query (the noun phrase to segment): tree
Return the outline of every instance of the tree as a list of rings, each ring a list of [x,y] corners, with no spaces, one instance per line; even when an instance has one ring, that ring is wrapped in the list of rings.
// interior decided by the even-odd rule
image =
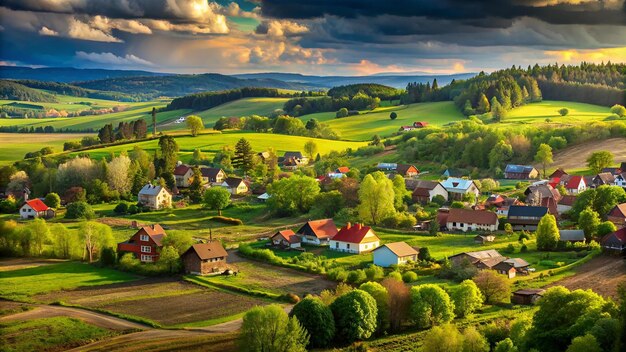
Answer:
[[[511,339],[507,337],[506,339],[499,341],[496,345],[494,349],[494,352],[517,352],[518,350],[514,345]]]
[[[192,136],[196,137],[199,133],[201,131],[205,128],[202,120],[199,116],[195,115],[190,115],[185,118],[186,123],[188,129],[189,127]]]
[[[181,263],[179,253],[175,247],[167,245],[163,247],[159,255],[158,264],[162,265],[165,270],[169,273],[174,274],[180,271]]]
[[[52,193],[48,193],[45,197],[44,202],[48,207],[56,209],[60,206],[61,200],[58,194],[56,193],[50,192]]]
[[[485,298],[485,302],[491,304],[507,303],[510,301],[511,289],[511,284],[505,276],[497,274],[495,271],[489,270],[481,270],[473,279]]]
[[[398,116],[396,112],[395,111],[390,113],[390,118],[391,120],[395,120]]]
[[[387,291],[389,298],[389,315],[390,331],[397,331],[401,328],[402,323],[407,317],[407,313],[410,306],[410,290],[401,280],[397,280],[393,278],[386,278],[380,283]]]
[[[346,343],[351,343],[357,340],[366,339],[370,337],[376,330],[377,314],[377,305],[375,299],[365,291],[356,289],[344,294],[336,299],[330,306],[335,319],[336,333],[336,338]]]
[[[411,288],[411,305],[409,313],[411,320],[420,328],[426,328],[451,321],[454,317],[454,304],[451,300],[449,295],[439,286],[430,284],[415,286]]]
[[[289,317],[279,305],[273,304],[263,307],[255,307],[250,310],[244,315],[240,335],[240,341],[239,350],[253,352],[263,351],[290,352],[305,352],[307,344],[309,343],[309,336],[296,317]]]
[[[377,306],[377,333],[380,335],[384,334],[389,328],[389,295],[386,288],[379,283],[370,281],[360,285],[359,289],[364,291],[368,293],[375,299]]]
[[[178,231],[175,230],[167,232],[167,236],[163,237],[162,242],[163,247],[170,246],[176,249],[178,254],[181,255],[189,249],[195,242],[190,232],[184,231]]]
[[[477,112],[477,113],[482,114],[489,112],[491,109],[489,101],[485,95],[486,94],[481,94],[478,101]]]
[[[349,112],[347,108],[344,107],[340,109],[336,112],[336,118],[340,118],[347,117]]]
[[[344,199],[342,195],[339,191],[334,190],[332,191],[319,193],[315,198],[314,203],[312,207],[311,213],[318,214],[322,217],[327,218],[331,218],[335,216],[340,210],[344,208]]]
[[[317,144],[312,140],[308,140],[304,145],[303,150],[304,148],[304,151],[310,160],[312,160],[318,150]]]
[[[562,108],[558,110],[558,112],[561,116],[565,116],[569,114],[569,109],[566,108]]]
[[[294,175],[288,178],[284,178],[274,182],[268,186],[267,192],[270,196],[267,202],[269,209],[275,213],[282,216],[286,215],[303,214],[309,211],[313,205],[317,195],[320,193],[320,187],[318,182],[313,178],[305,176]]]
[[[167,172],[173,172],[174,169],[178,160],[179,147],[177,143],[174,138],[168,135],[164,135],[159,138],[158,146],[159,145],[161,157],[160,159],[162,168],[160,173]]]
[[[255,155],[249,142],[245,138],[241,138],[235,146],[235,150],[234,155],[232,162],[234,167],[240,169],[246,173],[253,169],[255,161],[254,159]]]
[[[296,304],[290,312],[290,316],[296,317],[299,322],[308,333],[310,337],[310,347],[319,348],[325,347],[329,345],[333,338],[335,333],[335,327],[334,320],[331,309],[323,303],[318,297],[308,296]]]
[[[602,169],[606,168],[613,164],[613,154],[608,151],[598,151],[592,153],[587,159],[587,166],[591,169],[594,174],[600,173]]]
[[[511,145],[505,141],[499,141],[488,154],[489,162],[489,166],[493,171],[497,168],[502,168],[503,164],[511,160],[513,156],[513,150]]]
[[[106,225],[91,221],[80,223],[79,228],[79,234],[83,249],[83,261],[88,258],[88,262],[92,263],[96,254],[104,248],[114,247],[115,241],[110,227]]]
[[[463,337],[455,326],[451,324],[445,324],[443,325],[434,327],[427,332],[422,341],[422,347],[421,351],[428,352],[441,352],[464,351],[463,346]]]
[[[45,220],[40,218],[36,218],[28,224],[29,241],[30,242],[28,247],[30,251],[24,254],[31,255],[40,256],[43,252],[43,248],[44,244],[50,241],[51,234],[47,224]]]
[[[364,220],[376,225],[383,219],[388,216],[395,213],[394,205],[395,195],[393,188],[393,182],[386,177],[382,172],[378,171],[371,174],[366,175],[361,185],[358,193],[360,203],[358,207],[359,216]]]
[[[95,218],[95,214],[93,210],[90,205],[83,201],[78,201],[69,204],[66,211],[65,218],[68,219],[87,219],[87,220]]]
[[[552,214],[546,213],[541,219],[538,224],[536,232],[537,236],[537,248],[540,250],[548,251],[556,249],[560,236],[559,230],[556,222],[556,218]]]
[[[204,205],[208,208],[213,210],[217,210],[220,217],[222,214],[222,210],[226,208],[230,204],[231,200],[231,194],[226,188],[222,187],[211,187],[204,193],[203,200]]]
[[[594,336],[590,334],[585,334],[587,335],[575,337],[565,352],[601,352],[603,351],[599,344]]]
[[[129,157],[125,155],[121,155],[114,158],[107,164],[107,168],[106,177],[107,183],[112,190],[116,190],[121,194],[126,194],[130,191],[132,184],[132,178],[129,177],[129,172],[131,164],[131,161]]]
[[[430,253],[428,247],[423,247],[419,249],[418,256],[418,260],[423,261],[429,262],[432,261],[432,258]]]
[[[622,106],[623,105],[616,104],[611,107],[611,113],[615,114],[620,117],[625,117],[626,115],[626,107]]]
[[[600,218],[597,212],[588,207],[580,213],[578,220],[579,226],[584,232],[585,234],[586,241],[589,242],[596,236],[598,231],[598,227],[600,224]]]
[[[481,335],[479,331],[471,325],[463,332],[463,345],[462,352],[489,352],[489,344],[485,337]]]
[[[464,280],[452,294],[452,299],[454,303],[454,312],[457,317],[465,317],[471,315],[474,311],[482,306],[484,298],[480,290],[472,280]]]
[[[50,226],[50,232],[53,238],[53,251],[56,257],[60,258],[71,259],[76,250],[78,246],[78,238],[76,232],[70,232],[63,224],[57,223]]]
[[[546,168],[553,163],[553,158],[552,149],[548,144],[542,143],[539,147],[539,148],[535,156],[535,161],[541,164],[543,169],[543,177],[546,178]]]
[[[615,225],[610,221],[605,221],[600,223],[597,227],[597,229],[596,233],[598,238],[601,238],[606,235],[616,231],[617,229]]]

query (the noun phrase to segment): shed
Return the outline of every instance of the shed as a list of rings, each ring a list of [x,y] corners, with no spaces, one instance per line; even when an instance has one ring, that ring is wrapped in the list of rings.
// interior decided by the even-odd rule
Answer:
[[[388,267],[392,265],[403,265],[410,261],[417,262],[418,250],[403,242],[395,242],[391,243],[385,244],[377,248],[373,251],[373,260],[374,264],[383,267]]]
[[[219,274],[228,268],[226,262],[228,254],[221,244],[220,242],[214,242],[194,244],[186,252],[181,255],[181,257],[186,273],[198,275],[215,274]]]
[[[513,292],[511,300],[513,304],[529,305],[534,304],[538,299],[542,297],[542,296],[545,291],[544,289],[521,289]]]

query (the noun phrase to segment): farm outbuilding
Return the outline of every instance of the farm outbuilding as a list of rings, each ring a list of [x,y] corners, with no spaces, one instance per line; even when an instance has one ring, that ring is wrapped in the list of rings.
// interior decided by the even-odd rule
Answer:
[[[542,297],[542,296],[545,291],[544,289],[522,289],[515,291],[512,295],[511,302],[515,304],[526,305],[531,305],[535,303],[538,299]]]
[[[186,252],[181,255],[181,259],[183,263],[186,273],[198,275],[217,274],[221,273],[227,269],[227,261],[228,254],[221,244],[218,242],[211,242],[207,243],[200,243],[192,245]]]
[[[392,265],[403,265],[410,261],[417,262],[418,250],[403,242],[395,242],[382,245],[373,251],[373,264],[383,267],[388,267]]]

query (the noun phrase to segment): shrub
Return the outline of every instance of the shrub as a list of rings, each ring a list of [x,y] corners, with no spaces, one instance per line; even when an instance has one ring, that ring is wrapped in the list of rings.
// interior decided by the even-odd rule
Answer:
[[[301,300],[299,296],[295,294],[291,293],[288,293],[284,295],[284,300],[293,304],[296,304],[300,302]]]
[[[59,195],[56,193],[50,192],[52,193],[48,193],[45,197],[44,202],[48,207],[56,209],[60,206],[61,202]]]
[[[211,220],[225,224],[238,226],[239,225],[243,225],[243,221],[239,219],[221,216],[215,216],[210,218],[210,220]]]
[[[390,114],[390,118],[391,120],[395,120],[398,116],[396,112],[391,112]]]
[[[396,271],[392,271],[386,276],[389,278],[397,280],[397,281],[402,282],[403,280],[402,275],[400,272]]]
[[[348,115],[348,109],[346,108],[340,108],[336,113],[336,118],[340,118],[347,117]]]
[[[376,265],[373,264],[364,270],[368,280],[372,281],[376,281],[381,280],[384,278],[384,269]]]
[[[141,208],[134,204],[133,204],[128,207],[128,213],[131,214],[136,214],[141,212]]]
[[[334,337],[335,329],[334,319],[330,308],[323,303],[319,298],[310,296],[304,299],[295,305],[291,311],[289,316],[295,316],[309,334],[310,338],[310,347],[320,348],[328,346]]]
[[[506,248],[502,250],[502,252],[507,254],[511,254],[515,253],[516,248],[515,247],[513,244],[509,244]]]
[[[95,218],[95,214],[92,208],[88,203],[82,201],[79,201],[71,203],[67,206],[67,210],[64,218],[71,219],[91,219]]]
[[[406,282],[404,283],[409,283],[414,282],[417,280],[418,276],[415,272],[411,271],[406,271],[402,276],[402,281]]]
[[[341,341],[347,343],[351,343],[357,340],[369,338],[376,330],[378,308],[375,299],[365,291],[356,289],[344,294],[336,299],[330,306],[335,319],[336,333],[336,338]]]
[[[129,206],[125,203],[120,203],[114,208],[114,212],[118,214],[124,214],[128,213],[129,209]]]
[[[569,109],[566,108],[562,108],[558,110],[558,112],[561,116],[565,116],[569,114]]]
[[[361,269],[357,269],[359,270],[354,270],[349,272],[347,278],[347,282],[355,284],[359,284],[367,280],[367,277],[365,271]]]

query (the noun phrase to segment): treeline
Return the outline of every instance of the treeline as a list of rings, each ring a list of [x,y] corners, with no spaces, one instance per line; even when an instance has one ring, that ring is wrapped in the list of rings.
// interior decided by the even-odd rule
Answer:
[[[120,122],[115,130],[111,123],[104,125],[98,132],[98,138],[102,144],[112,143],[116,141],[136,139],[142,139],[146,138],[147,132],[147,122],[143,119],[138,119],[138,120],[127,122]]]
[[[284,105],[283,110],[288,114],[294,116],[300,116],[315,113],[337,111],[343,108],[350,110],[370,110],[379,106],[381,99],[377,97],[372,97],[360,91],[351,97],[345,96],[334,98],[330,96],[316,97],[300,97],[288,100]]]
[[[619,121],[609,123],[601,122],[590,123],[583,126],[575,126],[555,128],[538,127],[529,127],[524,129],[506,130],[494,129],[471,120],[458,123],[444,130],[424,129],[403,134],[398,146],[402,159],[408,162],[414,162],[426,160],[442,164],[442,168],[453,167],[486,169],[490,168],[494,170],[501,169],[508,163],[530,163],[542,143],[548,144],[555,151],[590,140],[602,140],[626,135],[626,123]]]
[[[351,98],[361,92],[371,97],[377,97],[383,100],[394,100],[399,99],[402,94],[401,90],[391,87],[379,84],[367,83],[363,83],[359,84],[354,84],[335,87],[331,88],[326,94],[334,98],[347,97]]]
[[[243,88],[221,91],[197,93],[173,99],[171,103],[166,106],[165,110],[188,109],[200,110],[209,109],[222,104],[244,98],[253,97],[290,97],[294,95],[290,94],[280,93],[278,89],[270,88],[245,87]]]
[[[550,81],[562,81],[585,84],[601,85],[621,89],[626,88],[626,81],[624,78],[626,74],[626,64],[614,64],[610,62],[598,64],[583,62],[579,65],[558,65],[558,64],[543,66],[536,64],[532,67],[528,67],[527,72],[534,77],[539,78],[543,76]]]
[[[34,126],[27,127],[15,125],[10,126],[0,126],[0,132],[19,133],[81,133],[91,133],[96,131],[92,128],[82,129],[72,129],[68,128],[62,129],[57,129],[51,125],[34,127]]]
[[[596,84],[588,84],[560,81],[550,81],[546,79],[538,79],[537,81],[545,99],[552,100],[557,100],[572,101],[607,106],[611,106],[615,104],[626,104],[626,91],[616,88],[604,85]]]
[[[16,82],[30,88],[42,89],[54,92],[63,95],[78,97],[87,97],[97,99],[111,100],[127,102],[136,102],[145,100],[139,95],[135,96],[119,92],[109,91],[94,91],[65,83],[31,80],[17,80]]]
[[[245,117],[223,117],[218,120],[213,127],[215,130],[236,129],[258,132],[270,132],[278,134],[294,135],[299,136],[306,136],[315,138],[334,139],[339,139],[339,135],[326,124],[321,123],[315,119],[311,119],[305,123],[300,119],[286,115],[282,115],[275,118],[271,118],[255,115]]]
[[[7,100],[15,100],[37,102],[50,102],[52,103],[57,102],[57,99],[51,94],[35,90],[26,86],[12,81],[4,80],[0,80],[0,99]]]

